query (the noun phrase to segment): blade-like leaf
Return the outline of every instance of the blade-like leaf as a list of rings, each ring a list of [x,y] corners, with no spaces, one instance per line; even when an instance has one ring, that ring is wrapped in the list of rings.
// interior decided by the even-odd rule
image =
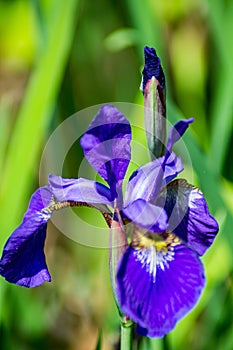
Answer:
[[[95,350],[101,350],[102,344],[102,333],[100,329],[98,336],[98,338]]]
[[[77,15],[76,9],[79,1],[75,0],[71,0],[67,2],[54,2],[49,14],[51,18],[47,21],[48,25],[47,32],[48,38],[43,51],[37,61],[27,86],[25,94],[11,137],[8,151],[6,155],[5,169],[2,174],[0,199],[1,219],[1,225],[0,246],[4,242],[6,238],[19,221],[27,204],[27,200],[30,195],[34,171],[37,166],[40,147],[51,119],[53,109],[59,89],[70,49],[75,28],[75,22]]]

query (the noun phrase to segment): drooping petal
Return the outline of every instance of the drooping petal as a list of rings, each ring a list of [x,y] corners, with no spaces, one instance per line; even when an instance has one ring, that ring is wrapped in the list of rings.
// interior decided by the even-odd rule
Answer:
[[[161,87],[161,88],[165,88],[165,79],[163,71],[159,57],[158,57],[154,48],[150,48],[146,46],[144,49],[144,53],[145,61],[143,72],[142,71],[143,77],[142,85],[144,91],[146,85],[149,80],[153,77],[155,77],[158,81]]]
[[[127,206],[123,209],[123,212],[126,217],[138,225],[150,231],[155,232],[162,232],[166,230],[167,226],[167,217],[166,213],[163,208],[154,205],[142,199],[138,199]]]
[[[200,255],[203,255],[213,242],[218,231],[218,223],[209,212],[207,204],[201,191],[197,188],[191,185],[184,179],[179,179],[171,182],[160,194],[157,201],[157,204],[163,207],[168,214],[169,220],[168,230],[172,231]]]
[[[165,158],[161,157],[138,168],[132,175],[127,185],[125,195],[125,206],[137,199],[143,199],[151,202],[155,202],[157,196],[161,188],[174,178],[183,170],[183,166],[180,158],[175,155],[175,153],[171,153],[167,160],[165,164],[164,163]]]
[[[44,252],[44,246],[46,235],[47,222],[49,219],[51,214],[44,209],[49,203],[53,195],[47,186],[39,189],[33,194],[27,211],[24,216],[22,224],[12,233],[5,245],[0,262],[0,274],[8,281],[29,288],[39,286],[45,281],[51,281],[51,279],[46,263]]]
[[[83,148],[85,156],[90,164],[108,183],[114,196],[116,196],[116,183],[123,179],[129,163],[131,154],[130,144],[131,138],[131,128],[129,123],[121,112],[115,107],[111,105],[103,105],[100,109],[90,125],[87,131],[81,139],[81,145]]]
[[[26,213],[25,213],[23,218],[23,222],[25,221],[36,213],[39,212],[45,208],[49,205],[52,198],[52,193],[49,187],[47,185],[36,190],[31,197]]]
[[[50,186],[53,193],[57,200],[61,202],[66,201],[72,201],[76,202],[85,203],[94,207],[102,211],[108,211],[106,205],[112,206],[111,193],[109,188],[100,183],[87,179],[82,178],[74,179],[65,179],[59,176],[54,175],[50,174],[49,179]]]
[[[138,324],[138,332],[149,337],[162,337],[173,329],[178,321],[190,311],[194,307],[200,296],[205,283],[204,273],[202,264],[196,253],[182,244],[172,245],[165,251],[156,248],[155,243],[142,248],[134,248],[131,246],[126,250],[120,263],[117,277],[118,295],[121,311]]]

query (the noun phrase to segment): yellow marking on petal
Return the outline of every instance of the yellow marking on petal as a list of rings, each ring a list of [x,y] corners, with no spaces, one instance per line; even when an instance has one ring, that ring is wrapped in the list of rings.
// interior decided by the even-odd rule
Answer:
[[[169,247],[173,245],[181,243],[179,238],[177,236],[170,232],[166,232],[159,234],[154,233],[154,234],[148,232],[142,233],[139,230],[135,229],[133,238],[132,243],[133,247],[136,249],[148,248],[153,246],[155,247],[157,252],[164,252],[168,251]]]
[[[169,268],[170,263],[174,260],[175,254],[174,250],[174,246],[181,243],[180,239],[170,232],[156,233],[151,233],[144,230],[135,225],[133,239],[131,245],[135,249],[134,253],[135,259],[141,263],[143,268],[145,268],[149,275],[152,277],[153,283],[155,283],[158,268],[164,271]]]
[[[91,205],[85,202],[67,201],[60,202],[54,197],[53,196],[48,206],[42,209],[42,214],[47,215],[51,215],[53,211],[58,211],[58,210],[70,207],[75,207],[73,206],[82,207],[80,206],[92,207]],[[112,219],[112,218],[111,214],[105,212],[101,212],[108,226],[111,227]]]
[[[101,212],[109,228],[111,228],[112,222],[112,220],[113,222],[112,217],[109,213]]]

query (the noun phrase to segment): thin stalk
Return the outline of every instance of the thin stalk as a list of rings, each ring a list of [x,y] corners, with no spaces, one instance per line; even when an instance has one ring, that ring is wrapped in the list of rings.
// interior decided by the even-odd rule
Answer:
[[[121,321],[121,335],[120,346],[120,350],[132,350],[132,340],[133,322],[130,320],[123,320],[125,321]]]
[[[168,339],[168,335],[165,335],[163,338],[163,350],[171,350],[170,344]]]

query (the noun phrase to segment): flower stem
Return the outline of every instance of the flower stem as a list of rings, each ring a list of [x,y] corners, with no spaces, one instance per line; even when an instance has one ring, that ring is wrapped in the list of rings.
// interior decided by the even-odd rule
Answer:
[[[121,321],[121,335],[120,346],[120,350],[132,350],[132,338],[133,322],[125,317],[124,316],[124,320]]]
[[[171,350],[170,343],[168,339],[168,335],[165,335],[163,338],[163,350]]]

